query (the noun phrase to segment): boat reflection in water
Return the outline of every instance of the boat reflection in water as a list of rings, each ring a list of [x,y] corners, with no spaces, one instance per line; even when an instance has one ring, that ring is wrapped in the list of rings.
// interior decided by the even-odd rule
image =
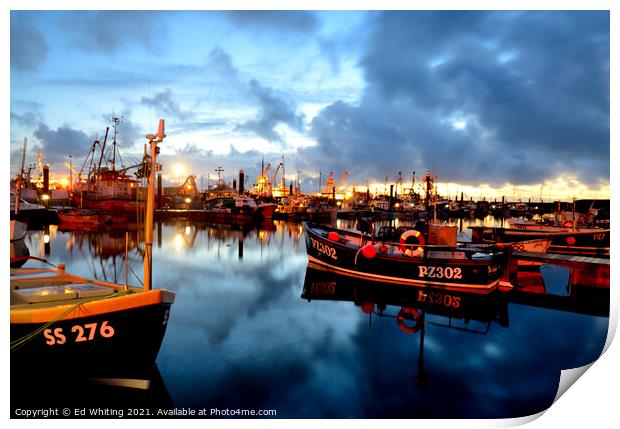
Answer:
[[[417,370],[412,381],[420,388],[426,388],[432,381],[433,375],[428,373],[425,367],[425,340],[429,330],[446,329],[474,335],[487,335],[495,327],[499,329],[510,328],[510,311],[517,311],[517,321],[521,309],[516,304],[592,316],[609,317],[609,283],[590,281],[595,277],[590,277],[581,270],[553,266],[529,267],[524,271],[517,273],[518,286],[512,290],[502,292],[498,290],[486,295],[379,283],[340,275],[327,270],[320,265],[309,262],[307,269],[301,298],[310,301],[350,301],[368,316],[368,328],[379,319],[394,320],[393,326],[409,336],[418,336],[419,346],[417,358]],[[444,353],[451,354],[448,344],[444,344]],[[454,355],[455,360],[468,357]]]

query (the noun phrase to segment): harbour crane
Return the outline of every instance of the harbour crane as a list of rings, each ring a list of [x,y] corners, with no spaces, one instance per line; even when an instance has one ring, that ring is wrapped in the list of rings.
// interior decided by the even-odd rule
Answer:
[[[280,162],[277,167],[273,175],[271,176],[270,183],[271,186],[276,183],[276,178],[279,171],[283,164]],[[270,190],[273,191],[273,189]]]
[[[335,192],[338,193],[347,177],[348,177],[348,171],[345,171],[341,177],[338,184],[335,189]]]
[[[335,185],[335,181],[333,175],[333,171],[330,171],[330,173],[326,181],[325,186],[323,192],[324,193],[328,194],[332,192],[332,190]]]
[[[397,195],[398,195],[404,192],[402,192],[403,184],[403,180],[401,171],[399,171],[397,175],[397,179],[395,183],[395,191]]]

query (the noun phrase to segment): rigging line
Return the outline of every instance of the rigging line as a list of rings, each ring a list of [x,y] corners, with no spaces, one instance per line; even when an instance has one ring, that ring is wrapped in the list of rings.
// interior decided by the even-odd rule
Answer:
[[[142,287],[143,285],[144,287],[142,280],[135,272],[131,266],[131,265],[128,264],[128,268],[131,272],[136,278]]]

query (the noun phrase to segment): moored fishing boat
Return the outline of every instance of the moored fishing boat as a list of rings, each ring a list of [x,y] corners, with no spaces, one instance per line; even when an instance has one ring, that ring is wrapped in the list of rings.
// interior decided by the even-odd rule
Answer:
[[[61,209],[57,211],[60,222],[60,227],[71,228],[92,227],[96,227],[111,222],[112,218],[110,215],[100,211],[83,209],[67,208],[65,209]]]
[[[600,257],[609,257],[610,235],[610,229],[588,228],[579,229],[575,228],[559,229],[550,229],[528,230],[508,228],[490,227],[469,227],[472,231],[472,241],[482,243],[515,243],[532,240],[549,239],[551,243],[547,252],[554,253],[559,253],[573,255],[584,255]]]
[[[11,374],[17,388],[29,388],[28,380],[49,380],[59,382],[69,379],[93,379],[112,384],[140,388],[149,388],[149,377],[165,334],[169,312],[175,296],[173,292],[162,289],[153,290],[151,286],[154,191],[154,168],[150,173],[145,229],[144,287],[140,288],[122,284],[116,284],[72,275],[66,272],[63,263],[54,268],[21,268],[11,270],[10,299]],[[155,165],[157,145],[164,137],[164,125],[161,119],[157,136],[148,135],[151,145],[151,165]]]
[[[134,214],[138,211],[145,209],[144,197],[139,186],[141,182],[127,173],[127,171],[134,168],[138,169],[135,174],[138,178],[144,175],[144,163],[139,163],[131,166],[127,166],[117,169],[117,159],[121,161],[117,140],[117,127],[120,122],[120,118],[112,118],[114,130],[113,140],[110,147],[106,149],[109,127],[106,128],[104,142],[94,141],[81,169],[88,165],[89,169],[84,180],[78,180],[74,187],[73,202],[75,206],[89,209],[102,210],[115,214]],[[97,160],[96,150],[101,149]]]
[[[401,235],[400,242],[384,241],[365,243],[365,236],[360,233],[305,223],[307,255],[310,261],[345,275],[378,281],[451,290],[463,290],[486,293],[496,289],[499,284],[507,262],[505,253],[493,246],[479,247],[469,247],[465,244],[456,244],[456,230],[452,231],[452,227],[429,226],[429,235],[415,230],[407,231]],[[509,286],[509,282],[502,282],[502,286]],[[425,236],[429,237],[428,244]]]

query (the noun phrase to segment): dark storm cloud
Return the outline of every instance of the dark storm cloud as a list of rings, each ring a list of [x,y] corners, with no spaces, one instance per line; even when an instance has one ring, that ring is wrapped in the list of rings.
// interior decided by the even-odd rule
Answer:
[[[259,113],[257,118],[246,122],[238,126],[237,129],[244,130],[248,130],[265,139],[273,142],[282,141],[281,135],[274,129],[278,124],[283,123],[296,130],[303,130],[304,116],[296,113],[296,105],[294,101],[283,93],[279,93],[271,88],[265,87],[255,80],[249,81],[249,93],[258,101],[259,107]]]
[[[10,117],[11,121],[14,121],[16,124],[31,128],[36,127],[38,123],[42,122],[42,118],[40,113],[35,111],[28,111],[21,114],[11,112]]]
[[[313,11],[285,11],[264,10],[260,11],[228,11],[223,14],[227,17],[234,23],[243,28],[253,28],[259,30],[264,30],[278,32],[284,31],[292,33],[309,33],[315,31],[318,27],[319,23],[317,18]]]
[[[185,121],[194,117],[193,113],[189,111],[181,109],[177,101],[174,92],[168,88],[164,91],[157,94],[152,98],[142,97],[141,103],[145,105],[149,105],[154,108],[157,115],[163,114],[169,117],[172,117],[181,121]]]
[[[47,161],[51,164],[55,164],[62,165],[69,155],[78,156],[86,154],[91,144],[93,139],[83,132],[72,128],[67,125],[63,125],[55,130],[50,129],[48,125],[42,123],[33,134],[40,142],[45,153]]]
[[[29,71],[36,71],[41,63],[45,62],[49,48],[44,36],[39,30],[26,19],[22,13],[18,12],[12,12],[11,17],[10,40],[10,62],[12,67],[18,70]]]
[[[361,61],[368,85],[358,106],[337,102],[322,111],[312,122],[312,134],[320,145],[306,151],[310,164],[328,160],[350,170],[363,170],[378,180],[397,171],[432,169],[443,180],[477,183],[488,181],[498,185],[504,182],[534,183],[564,172],[572,172],[589,184],[609,177],[609,13],[603,12],[473,12],[387,12],[375,15],[367,49]],[[453,126],[460,122],[467,125],[462,128]]]
[[[239,72],[234,66],[230,55],[220,47],[216,47],[211,50],[207,58],[206,65],[206,72],[217,76],[221,78],[225,78],[232,81],[237,81]]]
[[[63,30],[68,32],[71,43],[75,46],[89,52],[95,51],[109,54],[118,51],[125,45],[137,45],[154,52],[162,49],[166,46],[167,30],[164,24],[165,12],[153,11],[78,11],[64,15],[60,23]]]

